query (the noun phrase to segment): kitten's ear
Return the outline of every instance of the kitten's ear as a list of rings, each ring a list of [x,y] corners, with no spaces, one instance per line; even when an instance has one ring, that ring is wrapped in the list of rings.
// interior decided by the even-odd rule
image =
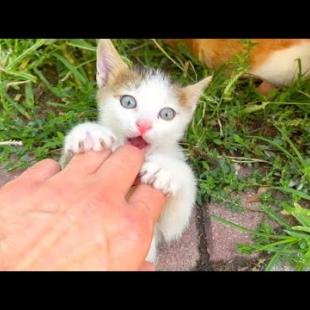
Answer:
[[[191,107],[194,108],[195,108],[196,105],[203,92],[207,86],[208,86],[212,79],[212,76],[209,76],[196,83],[182,88],[182,92],[185,96],[186,100],[186,105]]]
[[[123,61],[114,46],[110,39],[100,39],[98,43],[97,52],[97,74],[96,78],[98,87],[102,87],[106,85],[111,75],[116,76],[118,72],[128,68],[127,64]]]

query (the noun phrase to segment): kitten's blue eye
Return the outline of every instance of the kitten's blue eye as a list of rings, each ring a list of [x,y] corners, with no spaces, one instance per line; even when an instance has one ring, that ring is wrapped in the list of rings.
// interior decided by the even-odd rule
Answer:
[[[128,95],[124,95],[120,98],[120,102],[123,107],[128,109],[132,109],[136,107],[137,105],[136,99],[132,96]]]
[[[159,117],[160,117],[164,120],[171,120],[175,117],[176,113],[173,109],[169,107],[164,107],[166,108],[161,109],[159,113]]]

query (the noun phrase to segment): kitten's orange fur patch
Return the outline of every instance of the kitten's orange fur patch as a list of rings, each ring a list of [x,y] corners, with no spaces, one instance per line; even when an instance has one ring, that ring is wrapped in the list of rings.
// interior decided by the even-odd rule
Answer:
[[[190,108],[191,107],[190,102],[191,102],[189,96],[190,98],[190,94],[182,89],[182,88],[175,86],[174,85],[173,89],[178,99],[178,101],[182,107]]]
[[[126,69],[119,72],[118,73],[114,78],[109,80],[107,86],[111,88],[111,90],[116,91],[124,87],[132,85],[138,86],[138,85],[141,81],[141,76],[140,78],[139,74],[134,71],[129,69]]]
[[[123,95],[119,91],[124,88],[129,87],[138,87],[145,77],[139,72],[128,68],[117,72],[114,76],[110,77],[106,85],[98,90],[97,99],[98,97],[99,102],[103,102],[106,97],[111,94],[118,96]],[[176,95],[181,106],[190,108],[192,102],[191,97],[193,94],[192,92],[185,88],[180,87],[174,84],[171,84],[172,89]]]
[[[133,70],[128,69],[130,68],[125,68],[125,69],[117,71],[117,72],[110,76],[106,85],[105,86],[98,89],[97,98],[98,102],[104,102],[104,99],[111,94],[117,95],[121,95],[122,94],[118,94],[120,90],[120,89],[134,85],[134,86],[138,86],[141,81],[141,77],[138,73]]]
[[[141,82],[148,79],[150,77],[158,75],[158,76],[163,78],[163,80],[167,80],[166,76],[162,72],[152,69],[146,70],[135,68],[131,68],[124,62],[111,41],[106,39],[100,39],[97,50],[97,64],[99,64],[97,68],[97,82],[98,86],[97,99],[99,103],[104,102],[108,95],[118,96],[123,94],[119,94],[121,89],[131,87],[138,88]],[[187,108],[194,107],[199,98],[202,94],[203,91],[209,83],[210,79],[206,78],[195,84],[185,87],[181,87],[171,82],[169,86],[175,94],[181,106]],[[109,75],[106,79],[105,75]]]
[[[128,69],[120,72],[112,79],[107,84],[102,90],[99,89],[100,98],[99,96],[100,101],[103,101],[104,97],[109,93],[112,93],[116,95],[123,95],[119,93],[120,89],[128,87],[139,87],[139,85],[145,78],[145,76],[137,71]],[[206,82],[207,78],[197,83],[186,87],[181,87],[176,84],[171,83],[171,88],[174,93],[178,99],[180,106],[187,108],[192,108],[195,101],[201,96],[203,91],[209,83],[209,81]]]
[[[237,54],[243,51],[244,47],[240,40],[241,39],[166,39],[165,42],[175,48],[179,44],[185,44],[197,59],[211,68],[215,68],[225,63],[233,58]],[[306,42],[310,43],[310,39],[252,39],[251,41],[256,44],[252,49],[250,53],[250,64],[251,70],[255,70],[259,66],[264,63],[268,56],[270,56],[273,52]]]

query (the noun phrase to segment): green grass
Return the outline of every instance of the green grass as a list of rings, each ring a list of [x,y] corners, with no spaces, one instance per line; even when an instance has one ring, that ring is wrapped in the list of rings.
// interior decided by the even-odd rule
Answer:
[[[266,221],[253,233],[254,245],[240,245],[239,250],[249,253],[254,251],[266,253],[270,259],[266,267],[268,271],[279,260],[288,261],[299,270],[309,267],[310,243],[309,239],[310,161],[310,80],[304,80],[301,75],[292,85],[277,90],[267,99],[256,92],[257,81],[253,78],[244,78],[243,74],[247,69],[247,59],[251,44],[245,39],[246,52],[233,60],[231,64],[232,72],[228,77],[226,65],[213,72],[202,66],[182,47],[174,50],[162,44],[161,40],[113,40],[127,63],[136,62],[144,65],[163,68],[170,73],[173,79],[185,84],[194,82],[208,74],[213,74],[214,78],[200,102],[183,144],[190,161],[197,174],[199,191],[198,202],[216,201],[236,212],[243,212],[237,193],[253,188],[265,186],[269,189],[263,196],[260,206],[269,219],[277,222],[280,227],[273,229]],[[49,40],[45,39],[29,40],[18,40],[0,39],[0,142],[12,140],[21,141],[23,145],[0,145],[0,163],[9,170],[26,167],[38,160],[48,157],[58,159],[63,142],[65,132],[77,123],[96,118],[95,88],[95,60],[96,40]],[[254,171],[249,176],[240,178],[236,174],[237,165],[252,167]],[[274,192],[282,192],[281,199],[274,196]]]

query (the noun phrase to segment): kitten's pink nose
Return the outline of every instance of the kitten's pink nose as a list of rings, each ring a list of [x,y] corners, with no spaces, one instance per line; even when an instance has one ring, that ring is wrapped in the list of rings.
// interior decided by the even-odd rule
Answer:
[[[146,120],[138,120],[136,123],[136,124],[141,135],[142,135],[146,132],[152,128],[152,123],[150,121]]]

